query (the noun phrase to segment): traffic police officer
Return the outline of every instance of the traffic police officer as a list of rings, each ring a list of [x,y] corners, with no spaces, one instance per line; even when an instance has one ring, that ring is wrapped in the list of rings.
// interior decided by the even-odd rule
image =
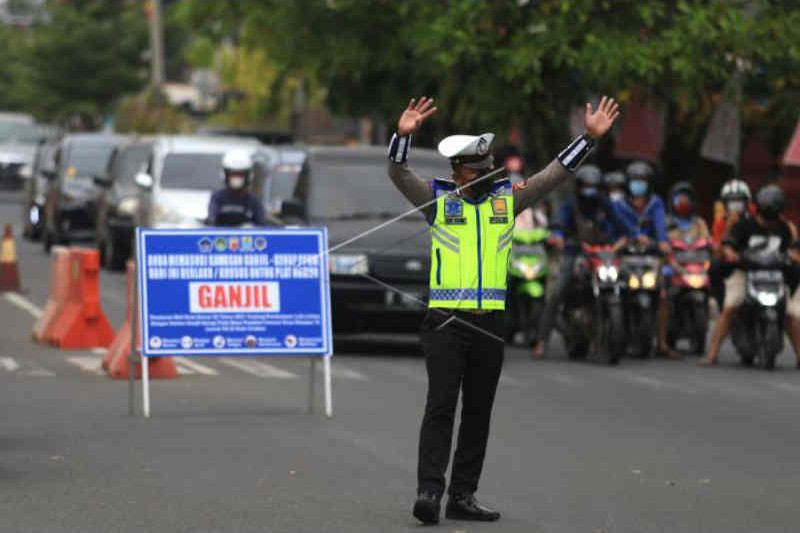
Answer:
[[[248,150],[240,149],[232,149],[225,153],[222,159],[222,164],[226,188],[217,191],[212,195],[208,209],[208,224],[214,226],[240,226],[244,224],[250,224],[258,226],[265,225],[265,213],[261,201],[254,195],[247,190],[253,173],[253,164],[251,154]]]
[[[531,206],[570,176],[593,147],[595,140],[609,130],[619,113],[615,100],[603,97],[596,112],[586,104],[586,133],[576,139],[542,171],[512,187],[508,180],[495,173],[491,145],[495,135],[488,133],[477,136],[458,135],[445,138],[439,145],[439,152],[451,160],[452,181],[443,179],[423,180],[407,166],[412,134],[436,111],[432,99],[423,97],[418,102],[412,99],[400,118],[389,148],[389,177],[407,199],[420,208],[431,227],[432,240],[429,309],[422,326],[421,338],[428,376],[428,394],[420,433],[417,496],[412,515],[424,523],[439,522],[440,501],[445,488],[445,472],[449,462],[455,411],[460,390],[463,394],[461,420],[449,487],[446,518],[494,522],[500,514],[480,504],[474,497],[483,465],[495,392],[502,365],[504,345],[501,333],[501,312],[504,308],[508,261],[515,215]]]

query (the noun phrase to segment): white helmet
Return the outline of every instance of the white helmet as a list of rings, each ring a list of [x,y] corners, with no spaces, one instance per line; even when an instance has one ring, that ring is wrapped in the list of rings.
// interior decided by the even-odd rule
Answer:
[[[741,180],[734,179],[726,182],[721,189],[720,198],[723,202],[731,200],[751,200],[751,193],[748,184]]]
[[[226,152],[222,159],[222,166],[226,184],[233,189],[242,189],[249,183],[253,165],[250,151],[243,149],[233,149]],[[239,174],[242,176],[230,176],[233,174]]]

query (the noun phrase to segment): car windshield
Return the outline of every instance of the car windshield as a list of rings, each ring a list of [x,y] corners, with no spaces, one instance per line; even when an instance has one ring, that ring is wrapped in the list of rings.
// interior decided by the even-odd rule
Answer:
[[[387,175],[387,168],[385,157],[354,157],[348,154],[335,154],[314,156],[311,171],[311,184],[308,210],[310,218],[327,219],[386,217],[395,216],[408,211],[411,207],[408,201],[393,184]],[[421,176],[427,179],[443,176],[447,171],[446,161],[437,165],[433,160],[429,161],[415,161],[414,170]]]
[[[67,163],[67,168],[74,168],[73,175],[77,177],[91,177],[97,175],[104,175],[107,171],[108,161],[114,147],[112,144],[75,144],[70,148]]]
[[[37,143],[40,137],[40,129],[34,124],[30,124],[19,121],[0,121],[0,142]]]
[[[222,186],[222,153],[172,153],[165,156],[160,182],[161,188],[176,189],[214,190]]]
[[[143,166],[146,162],[151,152],[152,146],[145,144],[140,145],[134,145],[127,148],[120,153],[116,166],[114,179],[119,183],[132,185],[136,174]]]

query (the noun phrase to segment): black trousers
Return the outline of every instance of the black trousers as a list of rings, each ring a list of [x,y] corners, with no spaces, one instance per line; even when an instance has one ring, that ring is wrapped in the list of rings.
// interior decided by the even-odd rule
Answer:
[[[423,322],[421,334],[422,347],[425,354],[428,377],[428,395],[420,433],[418,471],[418,490],[443,494],[445,486],[445,472],[449,463],[456,407],[460,390],[462,394],[462,409],[456,449],[453,461],[449,493],[475,493],[483,466],[490,425],[491,413],[503,361],[504,344],[502,340],[502,313],[496,311],[481,315],[461,311],[453,312],[442,309],[431,309]]]

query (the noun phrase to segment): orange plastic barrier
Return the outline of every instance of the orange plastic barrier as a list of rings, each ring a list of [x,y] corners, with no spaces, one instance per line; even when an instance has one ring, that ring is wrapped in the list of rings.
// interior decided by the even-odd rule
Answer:
[[[48,299],[42,314],[33,329],[32,336],[35,341],[46,344],[48,332],[52,330],[56,317],[66,304],[69,292],[69,249],[63,246],[54,246],[51,250],[51,264],[49,292]]]
[[[99,292],[99,274],[100,266],[98,250],[82,248],[70,248],[68,263],[68,292],[67,301],[54,320],[50,334],[45,336],[51,344],[62,349],[83,349],[109,346],[115,335],[102,310]]]
[[[138,302],[135,297],[135,262],[131,260],[127,262],[126,277],[126,318],[113,340],[103,360],[103,368],[107,370],[112,379],[128,379],[130,374],[130,363],[129,358],[131,351],[131,328],[133,313],[138,312]],[[172,359],[168,357],[148,358],[150,379],[172,379],[178,377],[177,369]],[[141,349],[141,321],[137,323],[137,349]],[[141,363],[136,362],[136,377],[141,378]]]
[[[18,260],[14,238],[11,224],[6,224],[4,230],[2,241],[0,245],[0,292],[11,291],[20,291],[20,283],[18,269]]]

